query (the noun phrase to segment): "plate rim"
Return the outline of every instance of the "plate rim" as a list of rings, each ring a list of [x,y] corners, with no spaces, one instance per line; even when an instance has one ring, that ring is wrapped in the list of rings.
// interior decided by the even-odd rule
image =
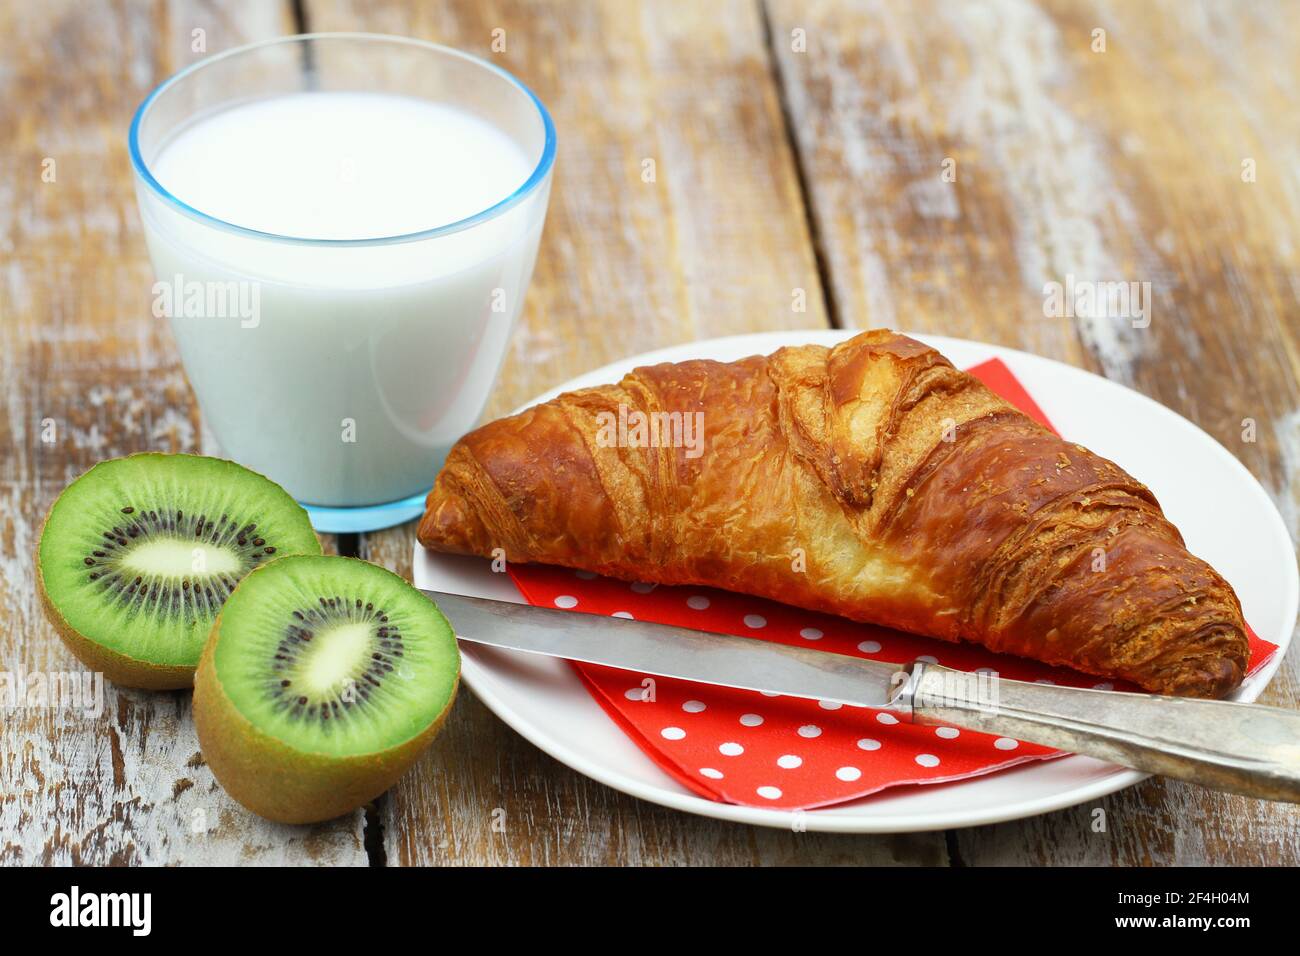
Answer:
[[[462,655],[462,678],[492,712],[532,744],[582,775],[636,798],[681,811],[727,821],[785,829],[796,819],[809,831],[866,834],[935,831],[998,823],[1040,815],[1109,795],[1146,779],[1151,775],[1119,767],[1100,779],[1044,797],[1039,796],[1000,805],[945,813],[939,819],[933,812],[872,818],[868,810],[859,815],[829,814],[825,808],[802,811],[775,810],[713,801],[688,792],[676,792],[639,781],[570,749],[564,739],[548,736],[490,687],[486,666],[469,655]],[[586,380],[622,375],[628,367],[686,359],[692,349],[755,348],[754,354],[766,354],[788,344],[827,344],[846,340],[865,330],[820,329],[763,331],[691,341],[623,357],[567,380],[513,409],[511,416],[572,389],[586,387]],[[1001,357],[1011,355],[1054,366],[1069,374],[1097,380],[1135,396],[1159,414],[1190,427],[1242,476],[1254,495],[1267,503],[1270,520],[1294,549],[1294,542],[1275,503],[1252,473],[1235,456],[1197,424],[1133,388],[1060,361],[1007,346],[947,336],[901,332],[944,352],[946,342],[975,347]],[[1281,636],[1276,654],[1235,697],[1250,702],[1270,684],[1289,648],[1300,608],[1300,571],[1292,561],[1287,581],[1283,619],[1292,621],[1291,629]],[[1041,761],[999,771],[1002,776],[1042,766]],[[1058,762],[1091,759],[1067,755]],[[415,542],[417,556],[424,550]]]

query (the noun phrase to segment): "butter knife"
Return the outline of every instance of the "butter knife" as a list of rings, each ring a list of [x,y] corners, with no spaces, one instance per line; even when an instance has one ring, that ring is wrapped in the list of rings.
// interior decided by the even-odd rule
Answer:
[[[919,661],[898,665],[753,639],[653,623],[424,590],[449,618],[460,640],[659,676],[878,709],[909,722],[952,725],[1086,755],[1134,769],[1256,798],[1300,803],[1300,712],[1247,704],[1075,688],[1005,679],[990,672],[969,673]]]

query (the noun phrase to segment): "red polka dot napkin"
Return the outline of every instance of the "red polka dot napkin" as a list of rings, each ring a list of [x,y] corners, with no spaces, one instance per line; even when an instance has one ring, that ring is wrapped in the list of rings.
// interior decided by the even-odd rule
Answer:
[[[697,794],[722,802],[791,810],[833,805],[899,785],[955,781],[1060,754],[1042,746],[946,726],[932,727],[904,724],[886,712],[682,681],[592,665],[572,665],[602,708],[660,767]],[[528,603],[728,633],[894,663],[920,659],[967,671],[989,668],[1008,678],[1128,691],[1134,688],[969,645],[955,645],[716,589],[634,584],[544,565],[512,565],[508,570]],[[1042,412],[1001,360],[991,360],[969,370],[993,390],[1033,418],[1051,427]],[[1256,670],[1277,648],[1252,633],[1250,671]]]

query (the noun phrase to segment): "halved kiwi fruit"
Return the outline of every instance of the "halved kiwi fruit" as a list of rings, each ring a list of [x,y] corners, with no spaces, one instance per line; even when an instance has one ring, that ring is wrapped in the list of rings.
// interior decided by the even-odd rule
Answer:
[[[364,804],[389,789],[435,736],[454,700],[459,674],[459,654],[454,633],[439,608],[402,578],[378,566],[354,558],[297,556],[280,559],[250,573],[225,603],[203,654],[196,677],[194,713],[201,751],[218,780],[237,801],[260,816],[284,823],[307,823],[333,818]]]
[[[247,572],[282,555],[298,553],[320,554],[320,546],[305,511],[277,484],[233,462],[191,455],[140,454],[99,463],[67,487],[50,508],[38,547],[37,564],[41,596],[51,622],[81,661],[121,685],[158,689],[190,686],[201,652],[221,605]]]

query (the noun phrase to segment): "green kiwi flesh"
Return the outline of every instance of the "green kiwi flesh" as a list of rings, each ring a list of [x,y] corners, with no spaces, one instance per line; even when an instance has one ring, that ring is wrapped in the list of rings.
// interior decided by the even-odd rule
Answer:
[[[296,556],[278,560],[248,575],[225,603],[203,656],[196,681],[194,711],[202,752],[218,780],[236,800],[265,817],[286,822],[310,822],[343,814],[386,791],[437,732],[454,698],[459,674],[459,655],[454,633],[437,606],[395,573],[353,558]]]
[[[306,513],[278,484],[233,462],[191,455],[140,454],[99,463],[69,485],[53,504],[40,538],[37,561],[42,597],[53,623],[79,658],[121,684],[153,688],[188,685],[221,605],[246,573],[285,554],[320,554],[320,546]]]

